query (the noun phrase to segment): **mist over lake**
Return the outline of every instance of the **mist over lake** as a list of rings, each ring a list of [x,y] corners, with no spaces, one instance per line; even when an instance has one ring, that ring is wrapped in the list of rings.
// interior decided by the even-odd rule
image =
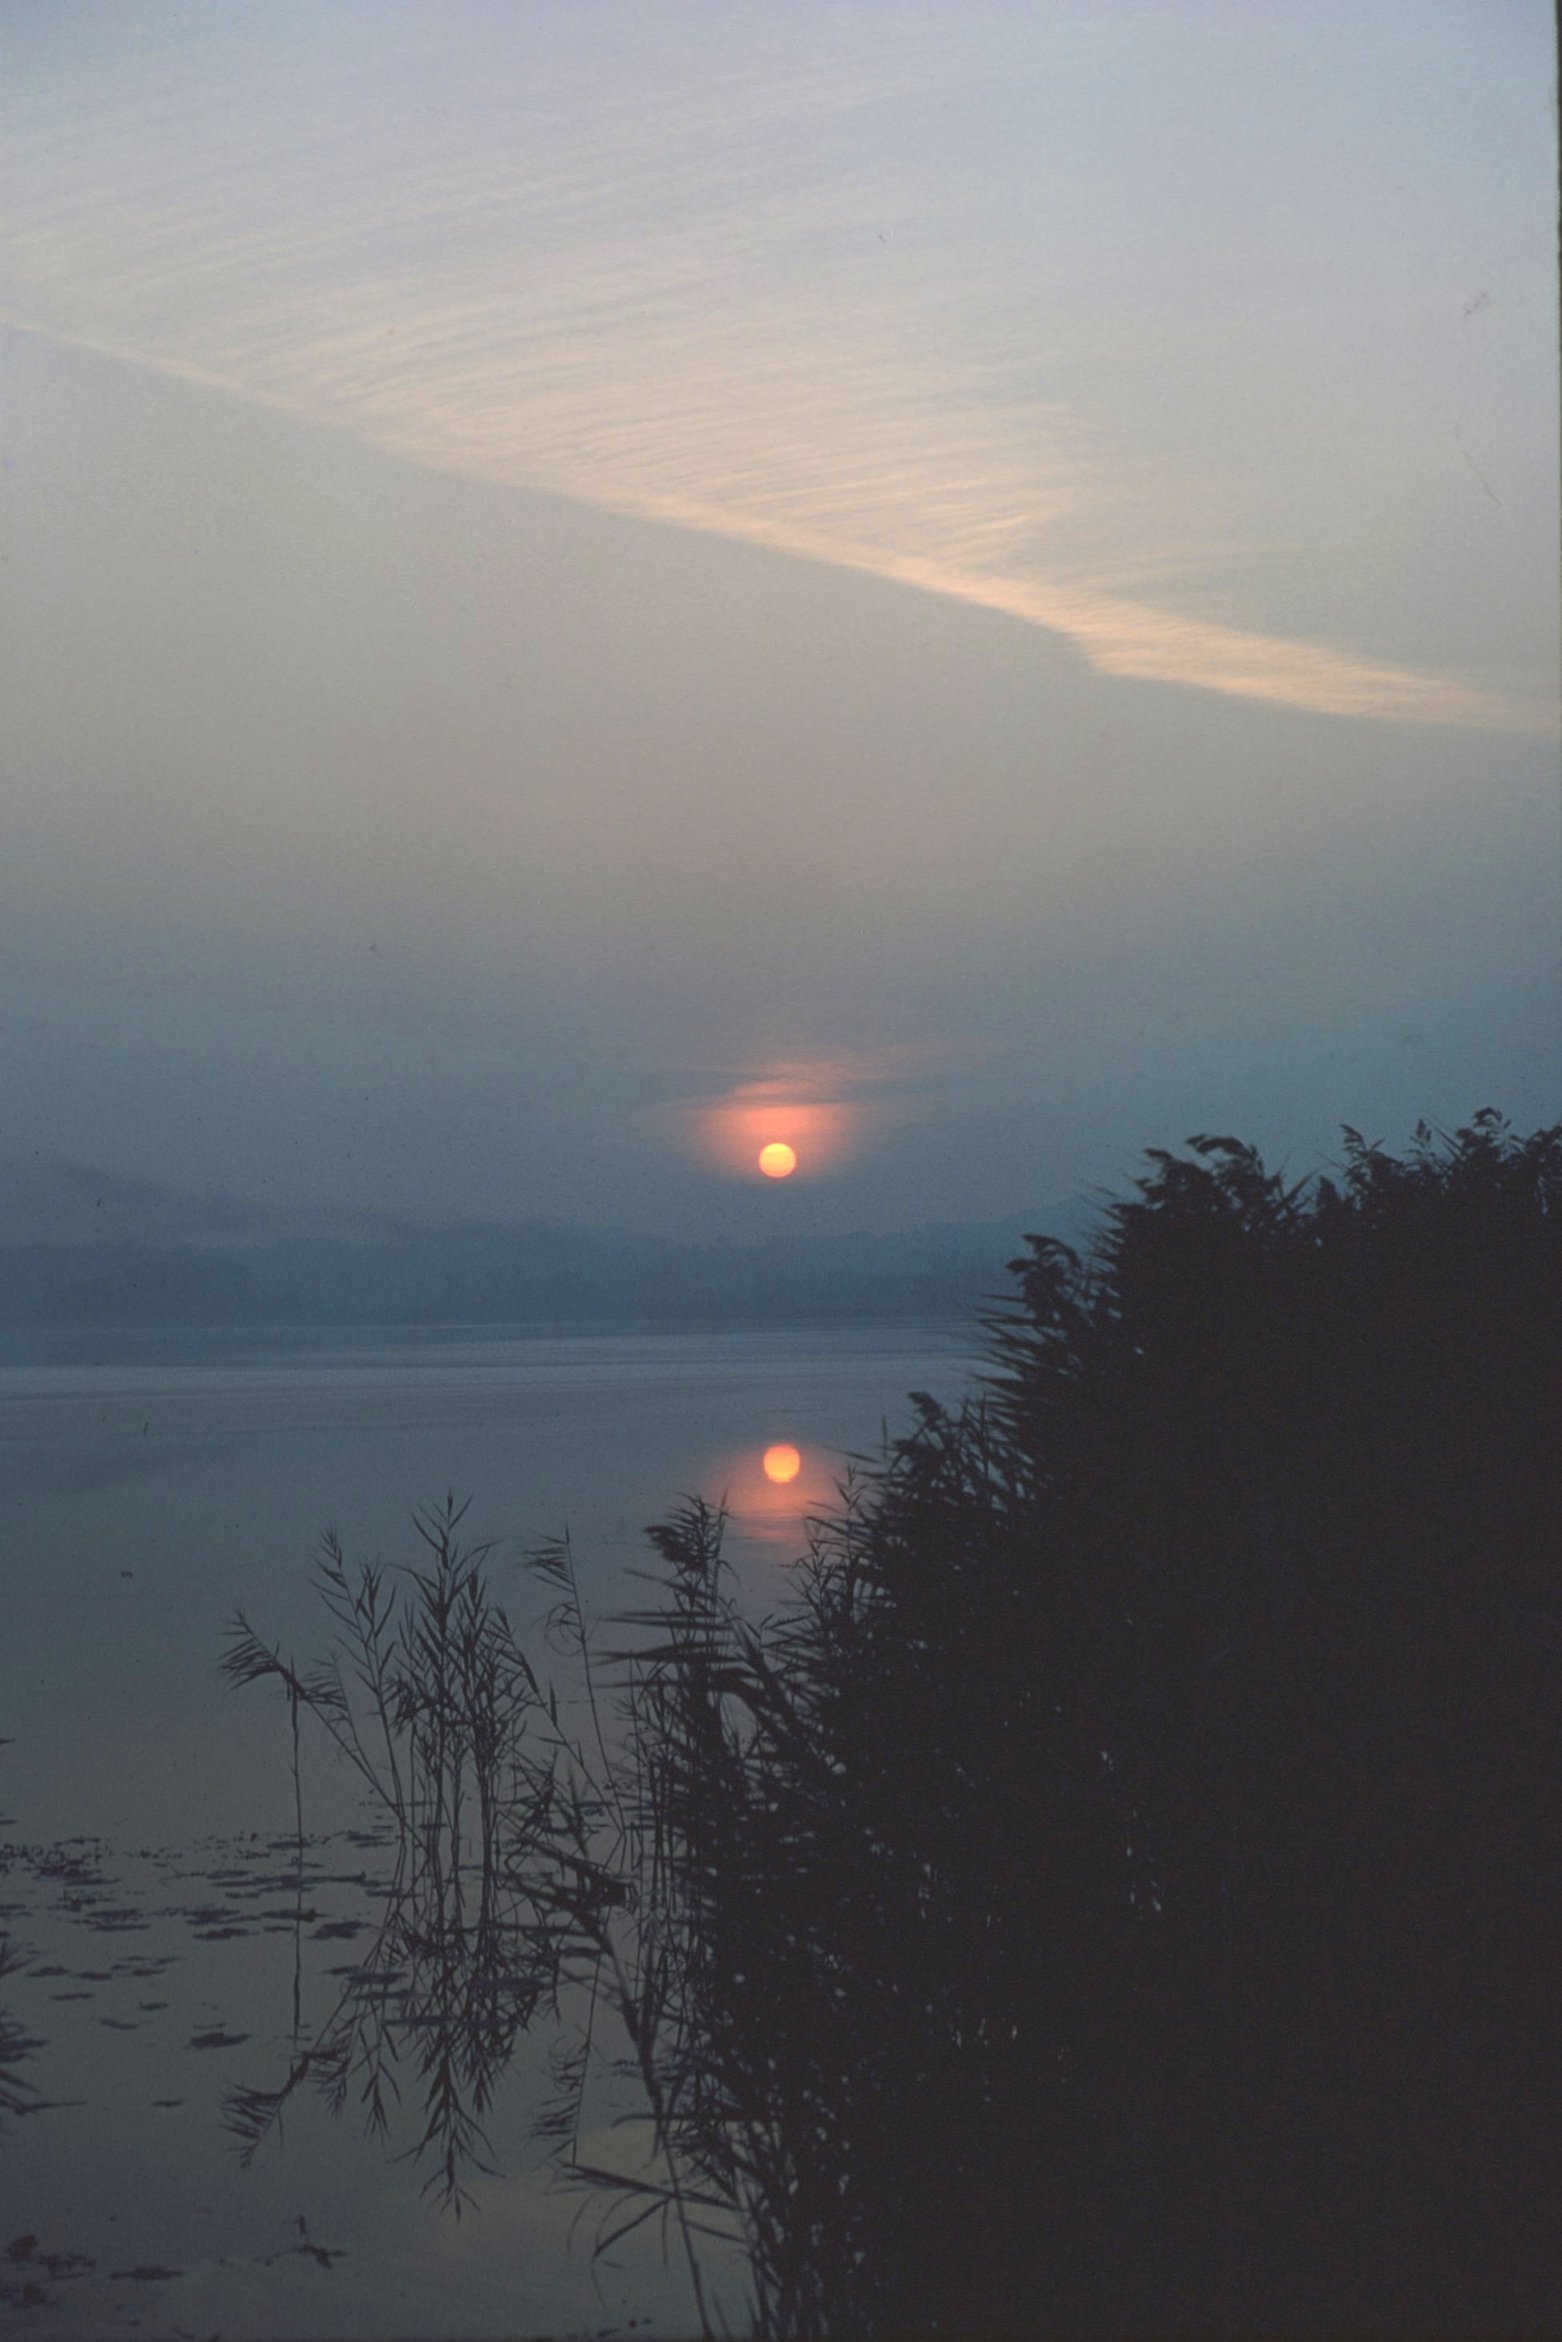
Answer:
[[[783,1562],[804,1546],[804,1514],[829,1508],[852,1455],[875,1457],[913,1387],[958,1394],[971,1357],[968,1331],[946,1326],[625,1336],[448,1329],[250,1335],[216,1331],[11,1338],[0,1352],[7,1550],[39,1561],[16,1572],[13,1655],[27,1654],[12,1695],[7,1800],[33,1836],[98,1830],[157,1834],[235,1825],[253,1796],[280,1827],[287,1787],[266,1756],[275,1730],[234,1706],[214,1675],[222,1628],[243,1605],[304,1646],[314,1626],[307,1574],[322,1531],[333,1526],[355,1553],[406,1556],[412,1511],[452,1491],[474,1498],[473,1534],[499,1540],[518,1607],[528,1598],[518,1565],[524,1548],[569,1529],[598,1614],[624,1606],[627,1570],[648,1560],[643,1530],[685,1492],[729,1499],[748,1568],[778,1594]],[[784,1490],[763,1481],[761,1457],[780,1440],[798,1445],[807,1470]]]

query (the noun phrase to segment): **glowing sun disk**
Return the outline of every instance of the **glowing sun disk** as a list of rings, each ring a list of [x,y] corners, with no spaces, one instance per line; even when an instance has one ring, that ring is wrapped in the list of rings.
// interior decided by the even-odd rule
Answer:
[[[762,1467],[767,1479],[776,1484],[785,1484],[794,1480],[801,1470],[802,1460],[798,1449],[793,1445],[782,1443],[769,1447],[764,1453]]]
[[[769,1178],[780,1179],[790,1176],[796,1167],[798,1158],[794,1149],[784,1142],[773,1141],[762,1147],[757,1157],[759,1169]]]

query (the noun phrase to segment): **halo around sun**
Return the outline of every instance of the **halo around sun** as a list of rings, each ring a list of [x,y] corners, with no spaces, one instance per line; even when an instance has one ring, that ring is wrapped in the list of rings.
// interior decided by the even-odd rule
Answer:
[[[764,1175],[772,1179],[784,1179],[795,1171],[798,1159],[796,1151],[783,1141],[772,1141],[761,1147],[757,1158],[758,1166]]]

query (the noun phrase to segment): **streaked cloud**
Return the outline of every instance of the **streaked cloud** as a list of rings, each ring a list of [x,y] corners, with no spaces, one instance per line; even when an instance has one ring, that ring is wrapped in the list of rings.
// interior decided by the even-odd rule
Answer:
[[[1338,716],[1457,727],[1543,731],[1555,720],[1548,699],[1244,622],[1241,557],[1221,516],[1190,526],[1191,489],[1162,495],[1135,452],[1079,396],[1044,395],[1037,379],[1037,342],[1069,331],[1066,313],[1016,317],[1010,264],[986,245],[988,191],[975,174],[931,185],[910,153],[923,112],[971,80],[981,48],[906,15],[900,41],[842,35],[804,62],[770,36],[707,58],[676,45],[592,72],[587,47],[535,54],[475,16],[396,17],[391,67],[375,54],[376,18],[327,9],[288,71],[296,30],[237,73],[218,26],[138,63],[136,87],[84,99],[65,72],[12,75],[11,262],[0,314],[9,324],[330,425],[419,464],[754,544],[997,612],[1067,638],[1097,671]]]

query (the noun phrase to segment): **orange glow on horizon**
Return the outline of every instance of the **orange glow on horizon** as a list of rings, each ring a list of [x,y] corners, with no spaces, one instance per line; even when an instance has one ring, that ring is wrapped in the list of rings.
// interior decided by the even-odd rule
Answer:
[[[673,1100],[650,1110],[666,1137],[725,1177],[752,1181],[756,1168],[774,1180],[801,1171],[810,1183],[845,1168],[887,1130],[926,1111],[915,1095],[930,1066],[951,1054],[947,1044],[895,1044],[874,1050],[772,1059],[766,1068],[725,1087],[719,1094]]]
[[[784,1485],[796,1480],[802,1468],[802,1458],[798,1449],[789,1443],[780,1443],[767,1448],[763,1455],[762,1466],[766,1478],[774,1484]]]
[[[757,1167],[769,1180],[789,1177],[805,1159],[810,1173],[831,1170],[855,1153],[868,1120],[867,1109],[855,1103],[817,1101],[781,1093],[780,1085],[757,1084],[689,1112],[688,1123],[696,1148],[709,1164],[731,1176],[752,1179]]]

